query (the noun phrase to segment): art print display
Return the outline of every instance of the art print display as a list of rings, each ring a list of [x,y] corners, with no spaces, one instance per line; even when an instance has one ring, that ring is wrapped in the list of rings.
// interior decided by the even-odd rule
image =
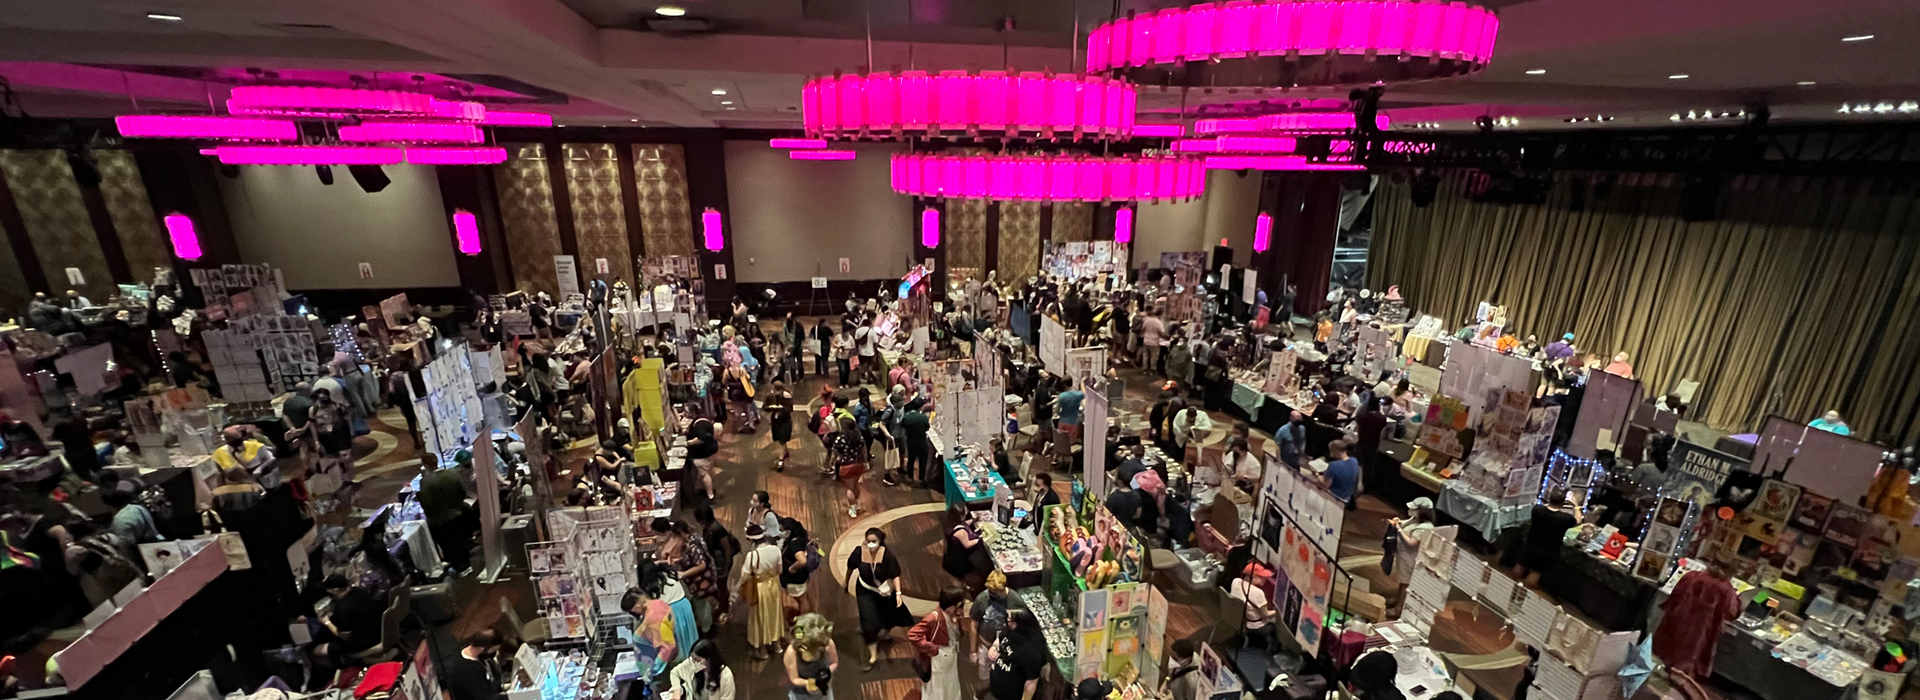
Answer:
[[[1469,427],[1470,414],[1467,406],[1459,400],[1443,395],[1436,395],[1431,399],[1426,417],[1421,429],[1420,446],[1434,453],[1445,454],[1457,459],[1464,457],[1464,449],[1459,439],[1459,433]]]
[[[1832,507],[1825,530],[1826,537],[1833,542],[1850,548],[1858,545],[1868,530],[1871,514],[1860,508],[1849,504],[1835,502]]]
[[[1801,487],[1778,480],[1768,479],[1763,484],[1756,499],[1748,507],[1747,511],[1756,517],[1780,523],[1788,522],[1795,512],[1795,506],[1802,492]]]

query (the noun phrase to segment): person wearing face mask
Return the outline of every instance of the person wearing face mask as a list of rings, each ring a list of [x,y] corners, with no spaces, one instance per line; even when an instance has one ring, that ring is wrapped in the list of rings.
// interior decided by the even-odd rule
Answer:
[[[1281,462],[1297,469],[1302,466],[1306,445],[1306,434],[1304,425],[1307,417],[1299,411],[1291,411],[1289,422],[1281,427],[1274,437],[1279,444],[1279,454]]]
[[[726,665],[717,644],[710,639],[701,639],[692,646],[690,656],[672,669],[669,679],[669,689],[663,697],[667,700],[734,700],[736,691],[734,673]]]
[[[464,646],[454,658],[446,662],[441,673],[447,690],[451,693],[452,700],[498,700],[502,697],[500,668],[495,660],[499,642],[496,634],[490,630],[482,630],[469,636]]]
[[[902,571],[898,562],[886,544],[886,535],[876,527],[866,530],[864,546],[849,555],[846,568],[848,572],[847,591],[856,598],[862,635],[869,654],[862,668],[870,671],[876,662],[879,642],[892,628],[907,627],[914,623],[914,619],[902,600],[899,579]]]
[[[976,598],[970,611],[974,626],[975,647],[974,658],[981,675],[979,680],[986,681],[991,668],[990,651],[1007,628],[1009,618],[1014,611],[1028,610],[1020,594],[1008,588],[1005,574],[996,570],[987,576],[985,588]]]

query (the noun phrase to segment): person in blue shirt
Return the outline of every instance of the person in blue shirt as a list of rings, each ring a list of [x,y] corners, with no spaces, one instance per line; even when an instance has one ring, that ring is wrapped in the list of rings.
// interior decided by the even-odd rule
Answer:
[[[1305,451],[1306,434],[1304,425],[1306,418],[1300,411],[1292,411],[1288,424],[1282,425],[1274,437],[1278,441],[1280,458],[1283,463],[1295,468],[1301,467]]]
[[[1060,427],[1069,444],[1078,444],[1082,418],[1082,406],[1085,396],[1084,392],[1072,386],[1070,379],[1062,378],[1059,383],[1063,390],[1055,398],[1054,402]]]
[[[1358,461],[1348,455],[1348,443],[1344,440],[1334,440],[1328,444],[1327,469],[1320,477],[1322,485],[1343,503],[1351,503],[1360,491],[1361,485],[1360,467]]]
[[[1829,410],[1820,418],[1816,419],[1807,425],[1812,428],[1826,431],[1845,436],[1850,435],[1851,429],[1844,421],[1838,411]]]

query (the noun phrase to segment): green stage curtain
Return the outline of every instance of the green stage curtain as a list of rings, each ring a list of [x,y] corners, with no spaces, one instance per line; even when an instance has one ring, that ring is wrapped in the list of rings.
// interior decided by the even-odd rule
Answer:
[[[1832,408],[1842,412],[1858,437],[1904,445],[1920,433],[1920,208],[1920,183],[1913,180],[1742,176],[1724,182],[1713,221],[1687,222],[1680,216],[1684,187],[1680,175],[1559,174],[1544,205],[1475,203],[1465,197],[1485,176],[1456,171],[1443,177],[1436,199],[1427,207],[1414,206],[1408,181],[1384,182],[1376,195],[1369,282],[1374,290],[1398,284],[1413,310],[1441,317],[1452,330],[1466,322],[1480,300],[1507,305],[1510,331],[1537,335],[1543,345],[1571,330],[1581,350],[1607,357],[1626,350],[1650,397],[1669,391],[1687,378],[1701,383],[1690,419],[1735,432],[1751,432],[1770,413],[1805,422]]]

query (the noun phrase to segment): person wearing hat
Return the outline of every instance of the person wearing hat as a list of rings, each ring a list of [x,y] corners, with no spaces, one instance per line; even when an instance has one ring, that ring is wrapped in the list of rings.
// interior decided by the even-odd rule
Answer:
[[[1272,621],[1276,614],[1266,591],[1270,588],[1272,571],[1258,562],[1248,563],[1242,575],[1229,583],[1229,595],[1245,604],[1244,631],[1246,643],[1264,649],[1271,649],[1273,641]]]
[[[1398,541],[1393,560],[1392,573],[1397,584],[1398,597],[1403,594],[1411,580],[1412,574],[1416,567],[1422,544],[1433,529],[1433,501],[1426,497],[1418,497],[1407,503],[1408,515],[1406,519],[1395,518],[1388,521]]]
[[[1543,350],[1549,360],[1557,359],[1562,360],[1570,359],[1577,353],[1577,349],[1574,345],[1575,335],[1569,332],[1564,334],[1559,341],[1548,344]]]
[[[780,597],[782,593],[779,578],[782,568],[782,555],[779,547],[760,524],[748,524],[744,531],[751,548],[745,555],[740,574],[739,603],[748,607],[747,622],[748,643],[752,659],[763,660],[783,641],[785,629]]]

